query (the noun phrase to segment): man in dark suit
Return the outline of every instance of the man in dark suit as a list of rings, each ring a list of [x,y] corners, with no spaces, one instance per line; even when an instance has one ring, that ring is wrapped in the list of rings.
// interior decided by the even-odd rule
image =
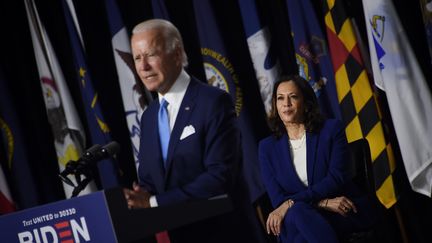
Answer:
[[[141,119],[141,140],[139,156],[139,184],[134,185],[132,190],[124,189],[129,208],[144,208],[168,205],[193,200],[210,198],[221,194],[230,193],[235,183],[236,175],[240,159],[240,134],[237,125],[235,110],[230,96],[225,92],[203,83],[188,75],[183,68],[187,65],[187,59],[180,34],[176,27],[166,20],[155,19],[139,23],[134,29],[131,41],[132,51],[136,69],[140,78],[148,90],[158,92],[158,98],[150,104]],[[170,231],[171,242],[232,242],[235,237],[229,239],[224,232],[231,231],[235,234],[241,226],[234,227],[234,222],[239,222],[233,213]]]

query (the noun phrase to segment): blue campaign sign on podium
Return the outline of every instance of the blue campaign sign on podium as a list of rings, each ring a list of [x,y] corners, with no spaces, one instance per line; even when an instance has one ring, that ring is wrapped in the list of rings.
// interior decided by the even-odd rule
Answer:
[[[2,242],[38,243],[53,242],[117,242],[115,233],[112,225],[104,192],[100,191],[87,195],[44,205],[0,217],[0,227],[1,231],[0,236]]]
[[[65,243],[84,242],[109,243],[113,242],[126,243],[145,239],[160,231],[169,230],[201,220],[229,212],[233,209],[231,201],[226,195],[207,200],[192,201],[168,206],[144,209],[128,209],[126,201],[121,188],[114,188],[107,190],[101,191],[86,195],[31,208],[6,215],[0,217],[0,241],[10,243],[47,243],[58,242]]]

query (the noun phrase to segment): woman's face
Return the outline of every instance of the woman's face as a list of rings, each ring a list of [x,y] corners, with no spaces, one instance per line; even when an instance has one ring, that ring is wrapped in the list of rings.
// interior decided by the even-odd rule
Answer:
[[[276,94],[276,105],[278,114],[285,126],[295,123],[302,123],[304,114],[304,99],[300,89],[296,86],[294,82],[290,80],[290,81],[283,82],[278,86]]]

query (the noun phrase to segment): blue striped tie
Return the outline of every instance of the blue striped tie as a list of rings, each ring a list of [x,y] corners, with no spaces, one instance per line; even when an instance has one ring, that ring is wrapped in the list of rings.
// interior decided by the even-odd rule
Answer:
[[[164,163],[164,167],[166,162],[170,137],[170,130],[168,114],[167,110],[168,102],[164,99],[162,99],[161,102],[158,114],[158,125],[160,140],[161,147],[162,151],[162,155]]]

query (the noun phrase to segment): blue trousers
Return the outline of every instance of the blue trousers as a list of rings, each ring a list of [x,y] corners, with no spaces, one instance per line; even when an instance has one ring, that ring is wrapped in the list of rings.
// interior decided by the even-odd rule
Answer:
[[[300,202],[296,202],[288,211],[284,219],[284,223],[281,229],[280,240],[283,243],[296,243],[305,242],[312,243],[327,242],[325,243],[339,242],[339,239],[354,231],[361,230],[371,226],[373,222],[373,218],[369,216],[373,213],[368,210],[363,210],[356,213],[351,212],[345,217],[335,213],[320,209],[307,203]]]

